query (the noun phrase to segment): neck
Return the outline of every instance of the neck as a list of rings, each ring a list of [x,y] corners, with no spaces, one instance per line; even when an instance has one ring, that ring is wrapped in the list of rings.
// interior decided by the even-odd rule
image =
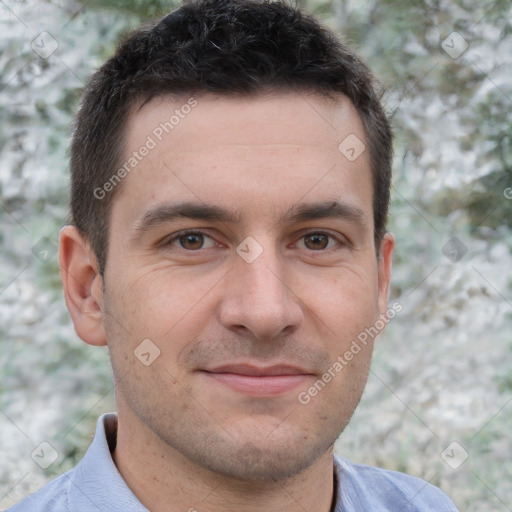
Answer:
[[[318,512],[328,512],[333,509],[333,498],[335,491],[333,483],[333,451],[329,450],[316,460],[313,465],[301,473],[288,479],[269,482],[255,481],[243,481],[214,473],[193,463],[181,454],[163,442],[146,429],[134,435],[132,422],[125,424],[131,427],[126,429],[123,422],[119,420],[116,447],[112,455],[115,463],[124,480],[141,503],[151,512],[228,512],[234,510],[238,512],[265,512],[271,511],[302,512],[306,510],[314,510]]]

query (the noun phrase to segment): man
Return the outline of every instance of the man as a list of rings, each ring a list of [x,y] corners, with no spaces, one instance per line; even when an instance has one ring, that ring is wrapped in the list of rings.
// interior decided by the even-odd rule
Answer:
[[[109,346],[115,381],[117,413],[101,416],[93,443],[80,464],[10,510],[15,511],[241,511],[455,511],[454,505],[440,490],[423,481],[404,474],[358,465],[333,454],[333,445],[358,404],[368,376],[374,338],[390,315],[387,304],[394,239],[386,229],[391,174],[392,134],[366,66],[315,19],[286,4],[246,0],[194,1],[130,36],[88,84],[76,122],[71,151],[73,225],[62,229],[60,240],[60,265],[66,300],[77,333],[87,344]]]

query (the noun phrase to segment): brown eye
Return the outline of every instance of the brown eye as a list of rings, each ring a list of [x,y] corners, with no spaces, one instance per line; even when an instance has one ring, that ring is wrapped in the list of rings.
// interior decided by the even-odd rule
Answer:
[[[190,251],[197,251],[205,249],[209,249],[215,247],[215,240],[200,231],[182,231],[175,234],[168,241],[164,243],[164,246],[168,248],[183,249]]]
[[[315,233],[313,234],[309,234],[304,236],[304,243],[307,248],[313,250],[321,250],[326,249],[329,243],[329,236],[324,234]]]
[[[315,231],[310,232],[302,235],[298,242],[299,248],[307,251],[324,252],[337,248],[341,249],[347,246],[345,240],[327,232]]]
[[[204,243],[204,238],[202,234],[196,233],[198,234],[189,234],[183,235],[179,237],[179,241],[182,248],[189,250],[194,250],[201,249]]]

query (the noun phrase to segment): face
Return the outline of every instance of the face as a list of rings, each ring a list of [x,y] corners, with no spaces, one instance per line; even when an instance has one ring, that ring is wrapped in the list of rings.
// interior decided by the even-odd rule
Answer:
[[[192,102],[167,97],[155,99],[133,114],[129,122],[126,151],[127,160],[137,151],[140,158],[125,179],[112,205],[109,249],[103,284],[102,317],[114,369],[120,425],[145,431],[172,450],[204,468],[235,478],[268,480],[296,475],[328,451],[353,414],[365,386],[373,347],[370,339],[349,362],[343,357],[359,334],[374,323],[386,309],[392,239],[386,236],[378,258],[373,237],[372,189],[368,150],[355,159],[345,157],[338,147],[351,134],[365,143],[363,127],[354,106],[344,97],[331,103],[314,95],[285,94],[247,99],[199,96]],[[341,370],[333,366],[340,356],[345,361]],[[325,384],[325,373],[331,369],[331,379]],[[176,109],[179,114],[166,126]]]

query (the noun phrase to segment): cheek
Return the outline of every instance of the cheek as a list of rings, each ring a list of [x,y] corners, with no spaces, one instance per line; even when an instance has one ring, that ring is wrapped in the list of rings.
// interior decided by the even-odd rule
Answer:
[[[195,276],[189,275],[181,269],[156,269],[149,270],[140,275],[134,274],[132,279],[121,282],[116,292],[121,312],[129,319],[137,319],[138,325],[145,325],[162,335],[172,329],[176,323],[190,314],[201,299],[205,297],[212,286],[211,279],[199,279]]]
[[[160,269],[148,270],[129,281],[118,274],[117,287],[106,296],[106,305],[111,315],[107,315],[106,321],[110,325],[109,342],[115,348],[116,356],[123,358],[123,354],[130,356],[143,340],[149,339],[161,350],[160,359],[169,363],[175,359],[188,344],[199,336],[207,321],[214,313],[208,298],[219,281],[219,275],[210,275],[201,277],[189,275],[181,269]]]
[[[376,317],[378,310],[378,292],[377,282],[371,272],[363,272],[360,268],[339,269],[329,277],[318,281],[316,285],[303,287],[302,297],[304,302],[311,310],[313,318],[323,322],[333,337],[345,339],[355,336],[363,329],[372,323]]]

